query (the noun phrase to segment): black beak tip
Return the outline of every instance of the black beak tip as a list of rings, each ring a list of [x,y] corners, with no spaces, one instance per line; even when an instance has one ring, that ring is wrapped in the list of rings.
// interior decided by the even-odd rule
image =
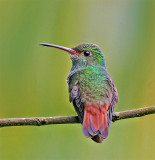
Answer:
[[[43,43],[38,44],[40,45],[47,46],[47,44]]]

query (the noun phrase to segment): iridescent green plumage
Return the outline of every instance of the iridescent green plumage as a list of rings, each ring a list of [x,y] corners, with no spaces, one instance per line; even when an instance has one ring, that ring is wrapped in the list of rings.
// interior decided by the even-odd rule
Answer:
[[[78,67],[79,69],[79,67],[94,66],[99,65],[105,67],[106,67],[103,54],[99,47],[97,45],[91,44],[87,43],[89,44],[82,44],[77,46],[73,48],[72,49],[78,52],[79,54],[80,52],[80,56],[75,55],[71,55],[72,62],[73,66],[72,64],[72,68],[71,70],[75,69],[74,68],[74,67]],[[89,56],[85,57],[83,53],[86,51],[90,51],[91,55]]]
[[[88,66],[90,67],[82,68],[83,69],[79,68],[78,72],[76,69],[76,71],[72,77],[72,81],[70,82],[70,86],[71,88],[78,83],[80,84],[79,87],[80,92],[82,96],[82,102],[85,102],[86,104],[91,103],[96,103],[101,104],[106,103],[104,102],[109,103],[109,99],[111,99],[110,89],[112,88],[110,85],[112,81],[104,67],[100,66]],[[107,93],[110,96],[108,97],[107,98]]]

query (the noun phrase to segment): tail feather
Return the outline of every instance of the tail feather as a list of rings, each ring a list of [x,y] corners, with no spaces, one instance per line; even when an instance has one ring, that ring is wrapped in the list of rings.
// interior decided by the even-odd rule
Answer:
[[[109,105],[104,105],[100,107],[100,108],[93,105],[87,106],[85,105],[84,119],[83,122],[83,132],[86,137],[90,137],[91,138],[95,141],[99,143],[100,143],[105,139],[106,139],[108,135],[109,127],[107,117],[107,111],[109,107]]]

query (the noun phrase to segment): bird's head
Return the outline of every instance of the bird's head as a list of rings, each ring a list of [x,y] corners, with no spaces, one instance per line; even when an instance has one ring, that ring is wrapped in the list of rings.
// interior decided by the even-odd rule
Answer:
[[[99,47],[97,45],[89,43],[81,44],[75,47],[71,48],[64,47],[56,45],[50,44],[41,43],[41,45],[57,48],[68,52],[70,55],[70,57],[72,61],[73,66],[80,66],[84,67],[89,66],[93,66],[100,65],[106,68],[106,67],[103,54]]]

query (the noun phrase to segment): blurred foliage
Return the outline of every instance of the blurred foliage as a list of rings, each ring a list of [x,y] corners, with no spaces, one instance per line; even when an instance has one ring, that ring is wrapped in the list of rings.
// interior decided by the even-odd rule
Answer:
[[[71,47],[84,42],[89,42],[98,44],[104,51],[108,70],[114,79],[118,89],[119,95],[119,102],[116,107],[116,111],[131,109],[142,107],[155,105],[155,20],[155,0],[63,0],[0,0],[0,94],[0,118],[49,116],[72,115],[77,115],[68,100],[68,92],[65,80],[69,71],[71,64],[68,55],[61,51],[51,48],[41,47],[38,43],[45,42]],[[92,141],[84,137],[82,133],[81,125],[77,124],[65,125],[57,125],[38,127],[10,127],[0,129],[0,160],[47,160],[51,159],[74,160],[98,159],[119,160],[155,160],[155,117],[152,115],[146,117],[124,120],[112,124],[109,137],[106,141],[101,144],[96,144]]]

